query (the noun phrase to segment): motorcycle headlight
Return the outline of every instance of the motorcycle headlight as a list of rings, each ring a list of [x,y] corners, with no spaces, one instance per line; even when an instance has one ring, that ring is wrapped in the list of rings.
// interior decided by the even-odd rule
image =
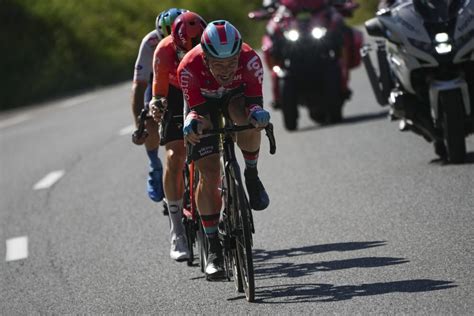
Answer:
[[[314,28],[313,28],[311,33],[314,38],[318,40],[324,37],[327,31],[327,29],[323,27],[316,27]]]
[[[445,43],[449,41],[449,35],[446,33],[437,33],[435,36],[435,41],[439,43]]]
[[[435,38],[434,39],[436,43],[435,49],[438,54],[446,54],[451,52],[452,50],[452,46],[450,43],[450,38],[448,34],[443,32],[435,34]]]
[[[284,33],[285,38],[293,42],[297,41],[299,39],[300,35],[298,31],[294,29],[286,31]]]
[[[286,75],[286,71],[279,66],[277,65],[272,68],[273,72],[277,74],[278,78],[279,76],[280,78],[285,76]]]
[[[435,46],[435,48],[437,53],[440,54],[446,54],[451,52],[452,50],[452,45],[448,43],[440,43]]]

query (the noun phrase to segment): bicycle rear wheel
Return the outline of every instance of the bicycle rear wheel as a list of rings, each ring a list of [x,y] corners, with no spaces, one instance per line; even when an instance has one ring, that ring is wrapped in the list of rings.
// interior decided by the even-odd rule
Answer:
[[[240,272],[240,276],[247,301],[253,302],[255,297],[255,286],[254,273],[252,249],[252,229],[250,219],[250,213],[251,211],[243,188],[241,179],[236,179],[235,193],[234,197],[236,200],[236,207],[234,211],[234,221],[239,232],[236,237],[236,250]]]
[[[196,231],[194,223],[191,218],[184,218],[184,223],[185,231],[187,239],[187,245],[189,253],[189,258],[187,259],[187,263],[188,267],[193,265],[194,257],[194,247],[196,236]]]

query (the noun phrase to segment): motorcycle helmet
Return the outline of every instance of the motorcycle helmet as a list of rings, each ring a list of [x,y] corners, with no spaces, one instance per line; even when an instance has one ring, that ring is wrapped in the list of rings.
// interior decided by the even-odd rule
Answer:
[[[171,31],[172,25],[174,21],[177,17],[183,13],[188,11],[188,10],[176,8],[172,8],[164,11],[159,14],[156,19],[156,29],[160,38],[161,39],[171,34]]]
[[[204,31],[201,38],[201,47],[206,55],[216,58],[228,58],[234,56],[239,53],[242,45],[242,39],[238,30],[230,23],[224,20],[218,20],[216,21],[210,22]]]
[[[413,0],[413,4],[416,11],[422,16],[425,21],[434,22],[444,22],[454,18],[457,16],[459,10],[462,8],[466,1],[464,0]]]
[[[171,34],[172,38],[177,50],[181,50],[186,52],[190,50],[200,42],[201,35],[206,27],[206,23],[202,17],[197,14],[193,12],[185,12],[177,17],[172,26]]]

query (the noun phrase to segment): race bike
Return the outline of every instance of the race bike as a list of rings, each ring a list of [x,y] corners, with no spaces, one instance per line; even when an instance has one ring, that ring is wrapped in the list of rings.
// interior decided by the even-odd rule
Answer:
[[[362,48],[362,58],[378,103],[383,106],[389,104],[391,117],[400,121],[400,130],[415,132],[434,144],[435,153],[443,160],[453,163],[462,163],[466,156],[466,145],[465,138],[474,131],[473,101],[474,97],[474,1],[456,0],[449,1],[413,0],[378,12],[375,17],[365,22],[365,27],[369,35],[383,39],[376,41],[376,52],[378,63],[378,75],[370,58],[371,45],[367,44]]]
[[[335,6],[333,1],[313,1],[310,8],[303,7],[296,9],[291,8],[292,0],[281,0],[278,8],[273,7],[271,12],[262,10],[250,12],[249,18],[259,20],[267,19],[266,33],[262,40],[262,47],[266,64],[271,71],[274,100],[274,106],[281,109],[283,113],[284,124],[287,130],[297,130],[298,112],[298,105],[303,105],[307,107],[311,118],[316,122],[324,124],[329,123],[336,123],[342,121],[342,110],[344,102],[349,98],[351,93],[348,87],[349,70],[360,64],[360,49],[362,45],[362,33],[345,25],[343,15],[349,15],[358,5],[351,2],[342,1],[343,5]]]

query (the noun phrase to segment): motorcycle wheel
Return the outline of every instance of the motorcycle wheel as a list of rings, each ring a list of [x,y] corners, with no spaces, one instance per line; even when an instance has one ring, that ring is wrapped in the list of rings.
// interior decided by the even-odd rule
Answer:
[[[292,84],[291,79],[286,78],[279,80],[282,104],[281,106],[283,114],[284,125],[287,130],[292,131],[296,130],[297,128],[298,111],[297,104],[298,101],[297,98],[296,90],[293,83]]]
[[[341,87],[341,71],[340,66],[335,60],[327,65],[327,70],[325,78],[325,83],[326,99],[328,108],[327,123],[330,124],[340,123],[343,118],[342,109],[344,104],[344,100],[343,93]]]
[[[463,163],[466,155],[465,131],[464,130],[464,109],[462,97],[459,90],[450,90],[440,94],[440,101],[442,108],[442,125],[444,137],[444,141],[447,151],[448,161],[452,163]]]

